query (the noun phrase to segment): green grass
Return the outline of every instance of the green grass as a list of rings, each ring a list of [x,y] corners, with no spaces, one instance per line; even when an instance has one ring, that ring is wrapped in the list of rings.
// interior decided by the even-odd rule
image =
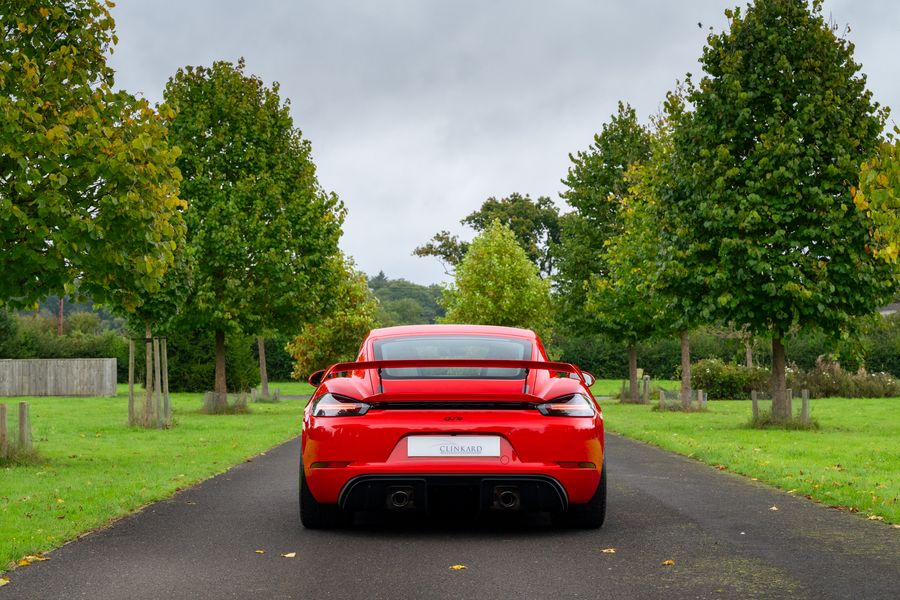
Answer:
[[[590,389],[595,396],[603,396],[610,397],[620,392],[624,381],[620,379],[598,379]],[[652,387],[660,388],[668,390],[678,390],[681,382],[672,380],[660,380],[652,379],[650,383]]]
[[[750,401],[710,401],[707,411],[690,413],[652,411],[650,406],[602,402],[606,428],[610,431],[653,444],[767,483],[833,507],[840,507],[883,518],[887,522],[900,523],[900,398],[876,399],[832,399],[810,400],[810,414],[821,427],[817,430],[751,429],[748,424],[751,416]]]
[[[10,567],[20,557],[50,550],[86,531],[108,525],[112,520],[221,472],[298,434],[305,402],[288,400],[275,404],[250,404],[250,414],[214,416],[201,414],[202,394],[172,394],[176,427],[167,431],[127,428],[127,392],[114,398],[11,398],[2,400],[12,405],[24,399],[30,403],[33,438],[43,464],[0,468],[0,572]]]

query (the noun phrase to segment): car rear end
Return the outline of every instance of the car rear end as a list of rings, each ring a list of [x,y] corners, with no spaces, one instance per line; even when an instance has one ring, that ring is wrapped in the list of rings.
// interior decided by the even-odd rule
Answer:
[[[427,512],[438,511],[547,511],[561,516],[596,499],[603,474],[603,428],[601,412],[581,379],[557,377],[557,372],[542,367],[547,364],[538,345],[532,342],[521,344],[516,358],[479,358],[479,367],[442,366],[409,368],[362,368],[323,382],[311,401],[304,418],[302,480],[316,504],[337,509],[344,515],[357,511]],[[385,364],[386,346],[379,348],[378,338],[370,340],[361,358],[375,358],[356,365]],[[524,361],[530,368],[495,368],[503,359]],[[421,341],[431,351],[445,343],[440,340]],[[401,364],[414,364],[407,347]],[[473,345],[486,344],[496,350],[484,336]],[[455,357],[439,359],[435,364],[449,364]]]

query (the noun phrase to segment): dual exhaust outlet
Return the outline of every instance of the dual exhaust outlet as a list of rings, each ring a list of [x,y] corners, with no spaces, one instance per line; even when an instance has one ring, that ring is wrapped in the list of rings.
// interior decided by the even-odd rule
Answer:
[[[515,510],[521,507],[521,498],[517,487],[505,486],[496,486],[493,491],[493,507],[504,510]],[[412,486],[400,486],[391,489],[388,493],[387,498],[387,507],[394,510],[410,509],[415,508],[414,494]]]

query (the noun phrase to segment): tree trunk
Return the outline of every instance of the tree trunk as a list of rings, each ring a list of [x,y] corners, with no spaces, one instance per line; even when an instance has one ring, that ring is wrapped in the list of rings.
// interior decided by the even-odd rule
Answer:
[[[688,330],[679,332],[680,339],[681,359],[681,386],[680,395],[683,408],[689,409],[691,405],[692,392],[691,387],[691,370],[690,343]]]
[[[753,353],[752,344],[753,340],[752,336],[748,336],[745,340],[745,364],[748,369],[753,369]]]
[[[63,324],[64,304],[64,300],[63,296],[60,296],[58,302],[57,327],[57,335],[62,337],[63,333]]]
[[[790,399],[787,394],[786,386],[785,367],[785,351],[780,337],[773,336],[772,343],[772,412],[773,420],[781,422],[790,420],[792,413]]]
[[[149,428],[152,424],[152,411],[153,375],[152,360],[153,356],[152,345],[152,337],[150,323],[148,319],[145,323],[145,374],[144,380],[146,393],[144,404],[143,425]]]
[[[225,332],[218,329],[215,333],[215,378],[214,389],[213,412],[223,412],[227,407],[227,388],[226,377],[225,354]]]
[[[257,338],[258,346],[260,379],[260,393],[263,398],[269,398],[269,391],[266,361],[265,340],[261,335]]]
[[[629,376],[629,401],[632,403],[639,403],[639,393],[637,377],[637,363],[636,344],[632,342],[628,346]]]

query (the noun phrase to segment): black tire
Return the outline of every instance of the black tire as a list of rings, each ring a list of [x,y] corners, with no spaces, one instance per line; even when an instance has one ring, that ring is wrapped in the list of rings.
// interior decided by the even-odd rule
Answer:
[[[336,504],[322,504],[315,499],[308,489],[303,468],[303,463],[301,458],[299,474],[299,503],[300,521],[305,528],[312,529],[330,529],[345,525],[349,520],[348,515]]]
[[[553,521],[557,526],[569,528],[596,529],[602,527],[605,520],[607,491],[607,471],[604,458],[600,480],[596,491],[587,504],[572,504],[564,512],[553,514]]]

